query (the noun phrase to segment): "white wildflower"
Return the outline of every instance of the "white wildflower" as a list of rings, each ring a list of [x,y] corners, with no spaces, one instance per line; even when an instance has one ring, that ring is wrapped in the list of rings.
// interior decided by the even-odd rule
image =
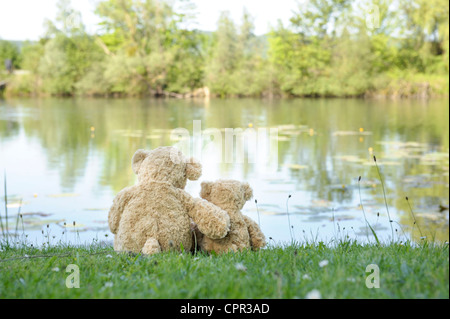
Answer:
[[[55,272],[59,272],[61,270],[57,267],[53,267],[55,268],[50,269]]]
[[[112,255],[109,254],[104,257],[108,258],[112,258]]]
[[[305,274],[301,277],[305,280],[309,280],[312,278],[307,274]]]
[[[322,268],[328,265],[329,263],[329,261],[327,260],[323,260],[319,262],[319,266]]]
[[[113,282],[106,282],[104,286],[104,287],[108,288],[113,287]]]
[[[321,294],[319,290],[315,289],[311,291],[306,295],[306,297],[304,298],[309,299],[321,299]]]
[[[236,262],[235,267],[238,271],[245,271],[243,272],[247,271],[247,269],[242,263],[237,263]]]

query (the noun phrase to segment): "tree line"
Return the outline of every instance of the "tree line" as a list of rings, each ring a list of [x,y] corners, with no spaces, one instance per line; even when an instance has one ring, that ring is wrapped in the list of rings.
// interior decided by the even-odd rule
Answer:
[[[139,0],[105,0],[98,3],[95,12],[101,19],[101,30],[94,34],[89,34],[82,22],[80,13],[72,8],[69,0],[60,0],[55,21],[46,21],[46,33],[39,41],[25,43],[20,49],[13,43],[0,40],[0,59],[11,59],[14,67],[28,71],[10,77],[7,89],[9,95],[24,95],[161,96],[182,97],[208,95],[224,97],[231,96],[241,97],[248,96],[347,97],[372,95],[391,96],[424,96],[448,94],[449,48],[449,3],[445,0],[376,0],[369,2],[345,0],[310,0],[298,5],[287,25],[280,21],[264,36],[255,36],[254,22],[250,12],[244,9],[240,23],[235,23],[228,12],[221,12],[215,32],[206,32],[188,27],[195,21],[194,7],[189,1]]]

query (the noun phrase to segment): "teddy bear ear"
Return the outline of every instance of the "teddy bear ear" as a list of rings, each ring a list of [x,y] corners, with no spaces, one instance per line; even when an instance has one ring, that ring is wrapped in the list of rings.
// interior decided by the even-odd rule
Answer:
[[[136,151],[132,158],[132,168],[135,174],[138,174],[139,170],[143,160],[149,155],[149,152],[142,149],[140,149]]]
[[[200,163],[195,160],[196,159],[191,158],[186,164],[186,177],[190,180],[194,181],[199,179],[202,173],[202,167]]]
[[[250,200],[253,196],[253,191],[249,184],[247,183],[243,183],[242,186],[244,194],[244,198],[246,202],[247,201]]]
[[[200,197],[204,199],[209,200],[210,198],[212,187],[213,183],[212,182],[204,181],[201,184],[201,188]]]

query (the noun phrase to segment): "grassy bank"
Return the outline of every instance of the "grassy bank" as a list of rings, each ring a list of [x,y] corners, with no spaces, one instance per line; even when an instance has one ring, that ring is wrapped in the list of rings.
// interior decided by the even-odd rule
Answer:
[[[62,246],[52,247],[41,250],[29,247],[15,248],[2,247],[0,253],[0,298],[305,298],[310,297],[333,298],[449,298],[449,253],[448,244],[435,245],[424,243],[417,245],[395,243],[378,246],[374,244],[363,245],[351,241],[333,245],[325,245],[321,243],[283,246],[271,246],[259,252],[230,253],[218,256],[212,255],[169,252],[151,256],[116,254],[110,246],[91,245],[80,247]],[[66,287],[66,279],[71,273],[65,270],[69,264],[78,265],[80,274],[80,289],[70,289]],[[365,271],[368,264],[376,264],[379,268],[380,288],[366,288],[366,277],[372,274]]]
[[[371,83],[366,89],[352,93],[346,92],[345,88],[336,88],[332,91],[325,93],[317,91],[307,95],[298,95],[286,93],[264,92],[260,92],[256,94],[230,94],[224,96],[228,97],[247,97],[264,98],[268,97],[283,98],[300,98],[304,97],[329,98],[387,98],[391,99],[412,98],[426,99],[427,98],[448,97],[449,93],[448,88],[448,76],[442,75],[410,74],[397,74],[386,76],[380,76]],[[142,97],[155,96],[154,94],[141,92],[139,94],[131,92],[113,93],[100,93],[88,94],[81,92],[76,92],[60,94],[53,94],[46,91],[39,87],[40,79],[29,72],[24,71],[14,75],[4,76],[3,80],[8,81],[8,84],[0,94],[10,98],[17,97],[43,97],[58,96],[69,97],[73,96],[104,97]],[[198,97],[203,98],[205,95],[204,88],[198,88],[184,94],[173,92],[166,92],[156,97],[168,98],[172,97],[181,98],[193,98]],[[221,97],[216,94],[211,94],[211,97]]]

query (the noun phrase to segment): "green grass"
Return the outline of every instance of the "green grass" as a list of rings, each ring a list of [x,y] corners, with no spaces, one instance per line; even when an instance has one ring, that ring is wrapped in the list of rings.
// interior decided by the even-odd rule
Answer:
[[[449,298],[449,253],[448,244],[428,244],[392,243],[384,245],[370,244],[363,245],[352,241],[343,241],[338,244],[325,245],[322,241],[315,244],[295,244],[283,246],[271,246],[258,252],[251,251],[214,255],[167,252],[152,256],[116,254],[111,247],[95,244],[79,247],[60,245],[40,250],[26,246],[18,247],[0,246],[0,298],[305,298],[310,291],[318,290],[322,298]],[[377,264],[380,270],[380,289],[366,287],[366,267],[370,264]],[[80,271],[80,288],[66,288],[66,267],[70,264],[76,264]],[[318,264],[325,260],[329,261],[325,267]]]

